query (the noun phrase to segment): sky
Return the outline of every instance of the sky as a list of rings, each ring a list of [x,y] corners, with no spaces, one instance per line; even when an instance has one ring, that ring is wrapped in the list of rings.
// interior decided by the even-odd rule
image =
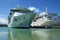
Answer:
[[[0,0],[0,19],[1,21],[3,17],[6,21],[10,12],[10,9],[15,8],[18,4],[20,7],[27,8],[32,7],[38,9],[40,11],[38,12],[45,11],[46,7],[47,7],[48,12],[51,12],[56,13],[60,15],[60,0]]]

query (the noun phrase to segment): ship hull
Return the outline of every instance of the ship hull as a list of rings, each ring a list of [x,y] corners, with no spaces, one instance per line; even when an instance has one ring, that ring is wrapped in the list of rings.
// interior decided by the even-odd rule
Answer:
[[[26,14],[14,17],[12,23],[11,22],[10,27],[29,27],[32,21],[36,14],[30,13],[28,14]]]
[[[60,21],[54,20],[55,21],[50,20],[52,21],[48,21],[41,25],[44,26],[60,26]]]
[[[53,20],[55,21],[51,20],[45,20],[43,21],[44,20],[37,22],[32,22],[31,26],[34,27],[49,27],[56,26],[60,26],[60,21],[58,20]]]

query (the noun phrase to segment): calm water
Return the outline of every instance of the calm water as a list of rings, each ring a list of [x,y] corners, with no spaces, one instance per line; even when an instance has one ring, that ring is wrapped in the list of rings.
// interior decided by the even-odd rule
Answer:
[[[23,29],[11,28],[10,31],[9,36],[9,40],[60,40],[60,29],[38,29],[34,28],[28,29]]]
[[[5,27],[0,27],[0,40],[60,40],[60,29],[39,29],[35,28],[25,29],[11,28]]]
[[[8,27],[0,27],[0,40],[8,40]]]

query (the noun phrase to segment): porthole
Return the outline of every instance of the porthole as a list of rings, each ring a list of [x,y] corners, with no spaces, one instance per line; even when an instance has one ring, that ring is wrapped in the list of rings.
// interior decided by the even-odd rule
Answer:
[[[37,17],[36,19],[38,19]]]
[[[22,23],[19,24],[22,25]]]
[[[17,21],[17,19],[14,20]]]
[[[25,17],[24,18],[25,20]]]

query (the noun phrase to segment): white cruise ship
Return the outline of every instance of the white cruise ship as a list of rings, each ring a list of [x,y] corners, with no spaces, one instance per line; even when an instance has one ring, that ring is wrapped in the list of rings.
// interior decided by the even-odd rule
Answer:
[[[36,16],[33,20],[31,24],[32,27],[39,27],[46,26],[44,27],[56,26],[60,26],[60,17],[55,13],[42,12],[40,14],[36,15]]]

